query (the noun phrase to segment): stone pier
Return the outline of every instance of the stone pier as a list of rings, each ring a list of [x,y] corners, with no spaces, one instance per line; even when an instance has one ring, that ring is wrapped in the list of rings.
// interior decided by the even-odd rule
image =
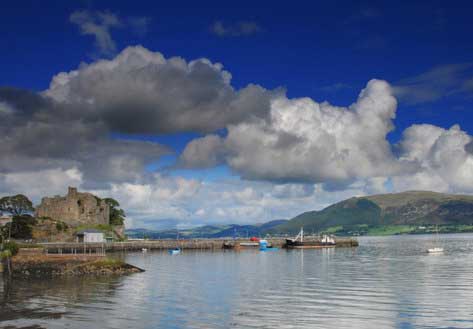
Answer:
[[[180,249],[195,250],[220,250],[224,249],[224,245],[229,246],[236,246],[242,243],[251,241],[244,239],[199,239],[177,240],[165,239],[167,240],[135,240],[123,242],[97,243],[40,243],[47,253],[78,253],[85,249],[92,252],[103,249],[108,252],[121,251],[141,251],[142,249],[153,250],[165,250],[179,247]],[[358,241],[351,238],[337,238],[337,243],[336,247],[354,247],[358,246]],[[276,239],[267,239],[269,244],[279,248],[284,247],[285,239],[278,238]]]

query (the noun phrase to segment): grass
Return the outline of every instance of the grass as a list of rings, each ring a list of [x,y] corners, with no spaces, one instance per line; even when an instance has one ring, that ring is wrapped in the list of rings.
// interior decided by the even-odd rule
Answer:
[[[110,258],[106,258],[104,259],[98,260],[93,262],[93,265],[106,268],[111,267],[123,266],[125,264],[123,261],[116,259]]]
[[[385,225],[387,226],[371,227],[368,230],[367,235],[374,236],[384,236],[402,234],[408,234],[414,231],[415,231],[416,227],[415,226],[403,225]]]
[[[446,225],[442,226],[439,226],[439,232],[442,233],[460,233],[465,232],[465,233],[469,232],[473,232],[473,225]]]
[[[12,254],[10,250],[3,250],[5,251],[1,251],[0,254],[0,260],[2,260],[8,258],[12,256]]]
[[[102,224],[98,224],[96,225],[81,225],[75,228],[76,232],[77,231],[88,229],[96,229],[101,231],[105,233],[112,232],[113,230],[111,225]]]
[[[469,233],[473,232],[473,225],[435,225],[429,224],[407,225],[379,225],[357,224],[355,225],[346,226],[338,225],[329,227],[317,233],[324,234],[333,234],[341,236],[345,235],[349,236],[354,235],[383,236],[397,235],[402,234],[433,234],[437,232],[437,228],[439,233]]]
[[[333,234],[343,230],[344,229],[343,226],[339,225],[338,226],[334,226],[330,227],[325,230],[324,229],[324,233],[331,234]]]

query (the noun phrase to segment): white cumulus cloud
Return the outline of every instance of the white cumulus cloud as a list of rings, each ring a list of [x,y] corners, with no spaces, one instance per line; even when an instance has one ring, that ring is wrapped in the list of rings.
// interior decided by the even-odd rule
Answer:
[[[228,126],[228,136],[221,142],[214,136],[210,144],[208,136],[191,142],[181,156],[189,166],[194,162],[202,164],[202,158],[210,159],[209,151],[213,147],[215,153],[226,155],[226,162],[235,170],[247,178],[277,181],[300,181],[304,182],[349,181],[357,178],[392,174],[398,171],[399,167],[393,157],[390,144],[386,141],[386,136],[393,128],[392,120],[395,116],[397,102],[393,96],[389,85],[384,81],[372,80],[360,94],[358,101],[348,108],[337,107],[327,103],[318,103],[309,98],[289,99],[283,96],[273,98],[269,120],[254,120]],[[194,152],[201,149],[206,152]]]

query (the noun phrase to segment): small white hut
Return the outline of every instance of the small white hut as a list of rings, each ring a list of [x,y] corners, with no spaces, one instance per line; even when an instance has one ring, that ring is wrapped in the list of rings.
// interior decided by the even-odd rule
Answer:
[[[103,232],[100,231],[95,229],[86,229],[80,231],[76,233],[76,236],[77,242],[82,243],[103,243],[105,242],[105,238]]]

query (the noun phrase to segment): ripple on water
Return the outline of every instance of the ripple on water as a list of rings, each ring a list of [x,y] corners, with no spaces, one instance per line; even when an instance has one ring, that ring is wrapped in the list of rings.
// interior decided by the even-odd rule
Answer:
[[[472,328],[473,322],[473,235],[443,235],[440,240],[446,251],[443,255],[429,255],[425,252],[433,243],[430,236],[408,236],[377,238],[360,238],[360,247],[355,249],[305,250],[281,251],[273,253],[261,253],[257,251],[231,252],[197,252],[185,251],[177,257],[160,252],[123,254],[126,261],[148,270],[143,273],[122,277],[80,278],[34,281],[17,281],[7,285],[0,282],[0,326],[17,326],[39,325],[49,328],[83,328],[87,326],[109,328],[304,328]]]

